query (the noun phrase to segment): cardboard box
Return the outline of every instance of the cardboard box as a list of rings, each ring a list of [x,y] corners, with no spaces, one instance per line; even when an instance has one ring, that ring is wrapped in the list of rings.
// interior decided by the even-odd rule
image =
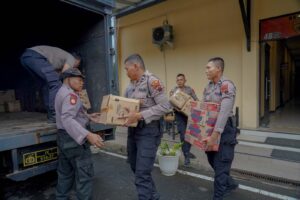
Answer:
[[[5,111],[5,104],[0,104],[0,113],[6,112]]]
[[[15,101],[15,91],[13,90],[8,90],[4,91],[0,91],[0,104],[5,104],[7,102]]]
[[[15,101],[6,102],[5,106],[6,110],[6,112],[20,112],[21,110],[21,105],[19,100],[15,100]]]
[[[181,112],[187,116],[190,116],[191,114],[191,109],[197,107],[201,106],[198,104],[202,103],[199,101],[195,101],[191,99],[189,99],[184,105],[181,110],[178,111]]]
[[[91,106],[88,95],[86,90],[85,89],[83,90],[80,92],[79,91],[79,96],[83,104],[83,105],[87,110],[91,108]]]
[[[122,125],[126,122],[126,118],[120,119],[120,117],[123,117],[127,115],[132,111],[139,112],[140,105],[140,101],[139,100],[126,98],[112,95],[107,95],[103,97],[101,107],[101,115],[99,123],[114,125]],[[132,127],[136,127],[137,123],[129,125]]]
[[[198,103],[195,107],[191,107],[190,116],[189,114],[187,129],[185,135],[185,140],[197,148],[206,151],[218,151],[220,139],[219,137],[216,143],[213,147],[212,149],[207,149],[205,145],[203,144],[202,140],[205,138],[210,137],[213,132],[217,119],[220,109],[220,105],[215,103],[212,103],[206,102],[204,103]]]
[[[192,99],[190,98],[192,97],[187,94],[179,90],[177,90],[170,98],[170,103],[175,107],[180,110],[182,109],[186,102],[190,99]]]

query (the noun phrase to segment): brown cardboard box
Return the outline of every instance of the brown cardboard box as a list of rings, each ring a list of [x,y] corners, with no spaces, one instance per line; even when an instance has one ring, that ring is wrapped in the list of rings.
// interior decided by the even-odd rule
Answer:
[[[188,117],[188,123],[185,135],[185,140],[197,148],[207,151],[218,151],[220,138],[218,140],[214,145],[212,149],[207,149],[204,145],[202,141],[205,138],[210,137],[213,132],[218,115],[220,110],[220,106],[219,104],[207,102],[203,103],[202,102],[197,104],[197,106],[193,107],[191,107],[190,115]]]
[[[201,102],[199,101],[195,101],[191,99],[189,99],[184,105],[181,110],[178,110],[187,116],[190,116],[191,114],[191,109],[197,107],[199,107]]]
[[[0,113],[6,112],[5,111],[5,104],[0,104]]]
[[[177,90],[170,98],[170,103],[178,109],[181,110],[184,105],[184,104],[192,97],[187,94],[179,90]]]
[[[111,95],[107,95],[103,97],[101,107],[101,115],[99,123],[114,125],[123,125],[126,121],[125,117],[121,119],[118,117],[123,117],[127,115],[132,111],[139,112],[140,101],[138,100],[126,98],[118,96]],[[132,127],[136,127],[137,123],[130,125]]]
[[[21,110],[21,105],[19,100],[15,100],[15,101],[6,102],[5,106],[6,108],[6,112],[20,112]]]
[[[5,91],[0,91],[0,104],[5,104],[3,103],[7,102],[15,101],[15,91],[13,90],[7,90]]]
[[[79,93],[80,100],[82,101],[83,105],[87,110],[91,108],[91,106],[88,95],[86,90],[85,89],[80,92]]]

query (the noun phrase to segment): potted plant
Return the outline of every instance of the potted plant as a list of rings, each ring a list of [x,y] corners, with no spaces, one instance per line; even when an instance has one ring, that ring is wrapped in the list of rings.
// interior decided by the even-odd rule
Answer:
[[[180,152],[180,149],[182,145],[182,143],[176,143],[171,147],[170,148],[167,142],[164,142],[160,144],[158,154],[158,161],[160,169],[163,175],[170,176],[175,175],[176,172],[178,168]]]

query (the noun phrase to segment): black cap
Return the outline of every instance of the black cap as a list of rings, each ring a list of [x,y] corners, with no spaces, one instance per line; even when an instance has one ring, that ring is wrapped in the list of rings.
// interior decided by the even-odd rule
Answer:
[[[75,68],[70,68],[68,69],[63,72],[62,73],[60,78],[63,80],[66,78],[71,77],[80,77],[84,79],[85,78],[82,73],[81,73],[79,69]]]

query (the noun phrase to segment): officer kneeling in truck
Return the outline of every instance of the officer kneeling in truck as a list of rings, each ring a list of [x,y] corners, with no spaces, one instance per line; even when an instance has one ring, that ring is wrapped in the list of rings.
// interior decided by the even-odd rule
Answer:
[[[58,131],[57,138],[57,142],[59,153],[57,173],[58,175],[58,181],[56,191],[56,200],[67,200],[74,183],[76,184],[76,195],[79,200],[92,200],[92,189],[93,165],[91,157],[90,144],[100,148],[104,145],[103,141],[99,135],[89,132],[85,127],[89,119],[96,122],[99,115],[97,112],[90,115],[86,113],[86,111],[77,93],[82,90],[84,77],[77,68],[69,68],[60,75],[63,80],[63,85],[58,92],[55,99],[56,123]]]

